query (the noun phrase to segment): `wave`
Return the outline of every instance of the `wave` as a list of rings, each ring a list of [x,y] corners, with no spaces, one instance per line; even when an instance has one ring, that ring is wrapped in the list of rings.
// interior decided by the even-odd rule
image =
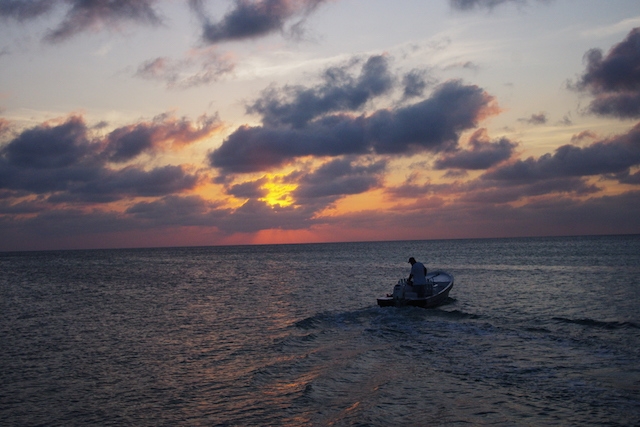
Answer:
[[[482,317],[481,315],[469,313],[459,310],[453,310],[449,311],[443,310],[432,310],[431,312],[434,316],[446,318],[454,320],[458,320],[473,319],[471,320],[479,319]]]
[[[558,322],[565,323],[575,324],[583,326],[601,328],[614,330],[621,329],[640,329],[640,325],[633,322],[605,321],[600,321],[592,319],[587,318],[579,319],[572,319],[560,317],[554,317],[553,320]]]
[[[483,316],[458,310],[428,309],[413,307],[386,307],[382,308],[375,306],[350,311],[338,312],[321,312],[309,317],[299,320],[293,324],[294,328],[304,330],[312,330],[327,327],[343,327],[351,325],[362,325],[367,324],[372,321],[376,323],[382,320],[405,320],[409,318],[439,319],[447,321],[452,321],[475,320],[483,318]]]

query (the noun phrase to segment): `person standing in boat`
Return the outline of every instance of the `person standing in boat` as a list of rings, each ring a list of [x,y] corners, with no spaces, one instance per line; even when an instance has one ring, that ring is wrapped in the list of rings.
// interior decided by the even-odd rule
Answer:
[[[410,257],[408,263],[412,264],[411,271],[407,283],[409,283],[419,298],[424,298],[426,293],[427,283],[426,276],[427,272],[427,268],[421,262],[417,262],[414,257]]]

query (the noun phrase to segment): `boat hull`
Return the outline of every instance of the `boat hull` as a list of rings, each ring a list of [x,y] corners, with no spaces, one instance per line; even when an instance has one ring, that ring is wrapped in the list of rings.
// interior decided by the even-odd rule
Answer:
[[[442,304],[447,300],[449,293],[453,287],[454,280],[451,274],[440,271],[436,271],[427,275],[429,282],[433,287],[433,294],[422,298],[414,296],[404,290],[407,285],[405,281],[401,280],[394,289],[393,295],[377,298],[377,302],[380,307],[389,307],[412,306],[424,308],[433,308]]]

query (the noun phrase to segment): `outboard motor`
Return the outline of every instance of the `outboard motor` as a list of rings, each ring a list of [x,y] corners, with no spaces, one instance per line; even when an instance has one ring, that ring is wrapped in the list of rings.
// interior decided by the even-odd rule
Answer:
[[[393,292],[393,296],[394,300],[403,299],[404,297],[404,289],[405,283],[403,280],[399,280],[397,284],[394,287]]]

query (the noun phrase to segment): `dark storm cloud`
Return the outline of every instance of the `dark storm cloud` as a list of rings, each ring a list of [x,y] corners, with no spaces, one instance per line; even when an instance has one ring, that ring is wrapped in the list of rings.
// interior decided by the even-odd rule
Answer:
[[[484,179],[505,180],[517,182],[532,182],[560,177],[582,177],[609,174],[623,173],[632,167],[640,165],[640,122],[627,133],[602,141],[596,142],[583,148],[572,145],[565,145],[558,148],[553,155],[547,154],[537,159],[530,158],[500,167],[484,175]]]
[[[590,111],[596,114],[621,118],[640,118],[640,28],[634,28],[622,42],[612,47],[605,57],[600,49],[591,49],[585,56],[587,63],[586,70],[577,83],[572,87],[591,92],[595,97],[589,107]]]
[[[515,148],[518,144],[510,141],[506,138],[501,138],[493,142],[489,140],[485,129],[478,129],[471,137],[468,144],[471,148],[468,150],[462,150],[445,154],[437,160],[433,166],[437,169],[444,169],[453,168],[469,170],[476,170],[487,169],[511,157]]]
[[[255,38],[264,36],[274,32],[283,30],[286,22],[297,15],[303,15],[310,12],[327,0],[236,0],[234,8],[227,13],[220,21],[213,23],[205,14],[203,0],[190,0],[190,5],[203,21],[203,38],[207,43],[214,44],[222,42]]]
[[[180,166],[165,166],[147,170],[134,166],[114,170],[109,163],[133,159],[143,152],[159,151],[177,145],[186,144],[210,135],[217,127],[217,120],[203,117],[197,125],[184,119],[178,121],[164,114],[150,122],[117,129],[104,138],[94,137],[81,117],[72,117],[57,125],[43,124],[24,131],[0,148],[0,190],[47,196],[51,202],[97,201],[108,202],[128,197],[161,195],[175,193],[194,187],[198,179],[197,175],[189,174]]]
[[[280,166],[304,156],[330,156],[334,157],[351,154],[408,154],[421,151],[437,152],[455,148],[460,132],[475,127],[481,118],[496,111],[493,98],[477,86],[463,84],[459,81],[451,81],[438,86],[430,98],[415,104],[390,110],[379,110],[370,115],[351,116],[347,115],[326,116],[310,122],[303,128],[261,126],[257,127],[242,126],[229,136],[219,148],[209,153],[209,164],[225,173],[243,173],[261,171]]]
[[[311,120],[326,113],[341,111],[353,111],[357,110],[374,97],[379,96],[390,91],[393,86],[393,77],[390,73],[388,59],[384,55],[370,57],[362,67],[360,75],[356,78],[352,77],[349,73],[350,66],[328,68],[322,75],[323,83],[313,88],[308,89],[302,86],[288,87],[279,90],[272,88],[264,92],[262,97],[247,107],[247,112],[251,114],[261,114],[263,123],[268,126],[289,125],[296,127],[302,127]]]
[[[380,185],[386,166],[386,161],[373,162],[369,164],[362,164],[348,158],[342,158],[328,162],[312,173],[306,175],[298,181],[298,188],[294,191],[293,195],[296,200],[329,197],[334,199],[345,195],[360,194]]]

